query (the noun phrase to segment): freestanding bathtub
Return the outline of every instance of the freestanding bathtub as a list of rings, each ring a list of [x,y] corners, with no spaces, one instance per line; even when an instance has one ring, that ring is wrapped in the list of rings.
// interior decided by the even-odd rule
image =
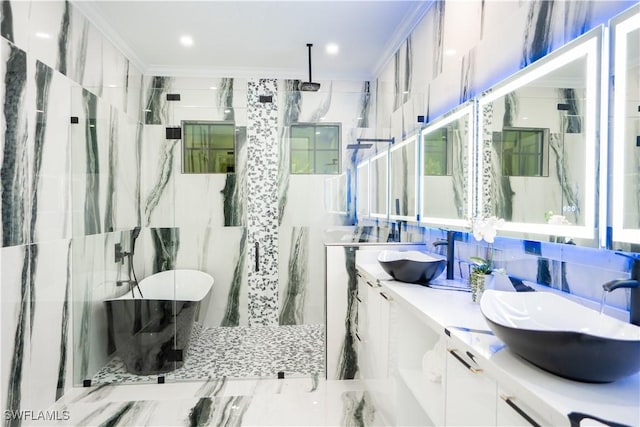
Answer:
[[[167,270],[150,276],[140,281],[138,286],[143,296],[135,288],[124,295],[113,299],[105,300],[110,351],[115,350],[123,360],[129,373],[149,375],[167,372],[180,367],[188,350],[190,335],[200,304],[208,298],[214,281],[209,274],[194,270]]]

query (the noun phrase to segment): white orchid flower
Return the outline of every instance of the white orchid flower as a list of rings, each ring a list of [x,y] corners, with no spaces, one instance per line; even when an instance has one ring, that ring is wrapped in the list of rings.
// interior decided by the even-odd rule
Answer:
[[[499,218],[495,216],[493,216],[486,219],[477,218],[472,221],[472,231],[475,239],[479,241],[484,240],[489,243],[493,243],[497,234],[497,229],[504,225],[504,219]]]

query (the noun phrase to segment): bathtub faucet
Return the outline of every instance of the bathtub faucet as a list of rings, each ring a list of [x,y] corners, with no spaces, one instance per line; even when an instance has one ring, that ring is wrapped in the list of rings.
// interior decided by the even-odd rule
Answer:
[[[116,281],[116,286],[128,285],[129,286],[137,286],[137,282],[134,280],[120,280]]]
[[[116,286],[128,285],[130,291],[133,298],[134,297],[135,299],[135,295],[133,291],[134,289],[138,289],[141,298],[144,298],[137,281],[135,280],[117,280],[116,282]]]

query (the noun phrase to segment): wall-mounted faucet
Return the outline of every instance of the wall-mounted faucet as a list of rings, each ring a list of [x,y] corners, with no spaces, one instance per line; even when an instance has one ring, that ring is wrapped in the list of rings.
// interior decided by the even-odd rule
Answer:
[[[446,279],[450,280],[454,279],[454,273],[455,251],[455,237],[458,232],[453,230],[446,230],[447,234],[446,240],[438,240],[433,243],[434,247],[437,247],[445,245],[447,246],[447,254]]]
[[[127,280],[120,280],[116,281],[116,286],[128,285],[131,292],[136,287],[142,298],[143,296],[140,290],[133,265],[133,258],[135,247],[135,243],[140,233],[141,229],[138,225],[131,231],[130,240],[130,252],[123,251],[121,243],[116,243],[114,249],[114,263],[123,263],[127,260],[128,275],[129,279]]]
[[[608,282],[603,285],[603,289],[608,292],[612,291],[619,288],[630,288],[630,323],[640,326],[640,258],[618,252],[616,254],[632,259],[631,279],[627,279],[615,280]]]

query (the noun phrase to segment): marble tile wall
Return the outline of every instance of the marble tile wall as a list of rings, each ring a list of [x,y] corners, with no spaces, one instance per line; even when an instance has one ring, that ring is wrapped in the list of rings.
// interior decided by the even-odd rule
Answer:
[[[112,242],[120,239],[119,235],[108,238],[107,231],[130,229],[139,223],[136,187],[139,174],[137,142],[142,130],[138,123],[142,75],[71,3],[63,1],[40,2],[3,0],[0,19],[2,74],[0,127],[3,131],[1,165],[2,194],[1,199],[2,246],[0,253],[2,276],[2,410],[44,410],[74,385],[72,354],[91,354],[90,338],[80,348],[72,346],[73,331],[81,326],[81,306],[94,304],[90,301],[78,304],[71,286],[76,269],[94,268],[101,273],[113,253]],[[73,291],[103,293],[103,281],[73,286]],[[98,239],[91,257],[76,258],[86,239]],[[72,116],[78,117],[78,124],[69,123]]]
[[[562,46],[574,38],[633,5],[633,1],[620,0],[610,1],[597,0],[574,2],[552,1],[466,3],[462,2],[436,2],[377,76],[377,113],[376,132],[379,137],[393,136],[399,140],[416,131],[420,125],[416,120],[416,115],[424,115],[428,121],[445,113],[539,58]]]

